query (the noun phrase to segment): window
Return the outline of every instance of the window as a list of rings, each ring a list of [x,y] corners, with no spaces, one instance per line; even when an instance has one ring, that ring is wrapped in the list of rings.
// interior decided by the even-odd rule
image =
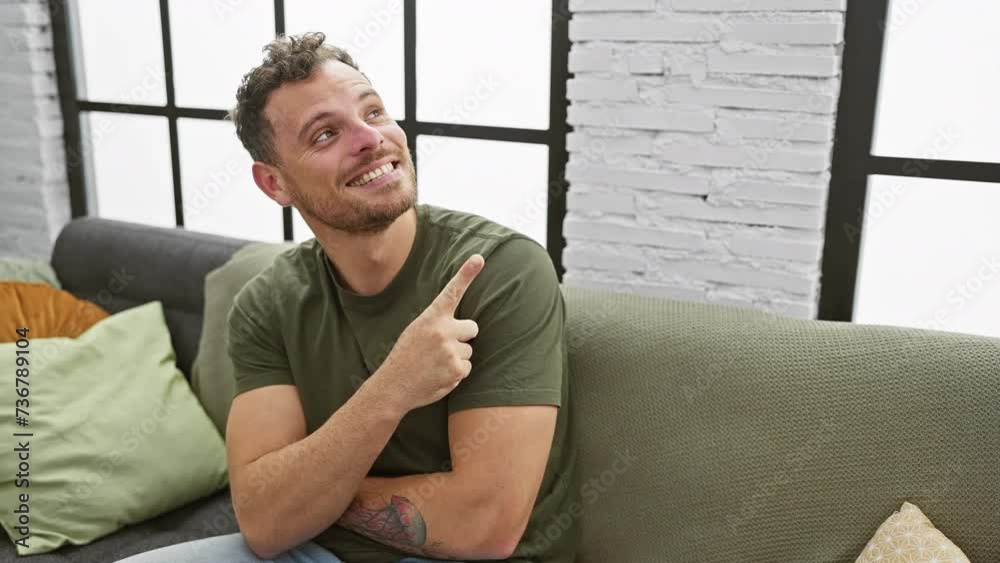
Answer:
[[[1000,5],[990,0],[851,0],[848,5],[842,92],[839,110],[824,255],[821,318],[908,326],[1000,336],[1000,232],[995,219],[1000,211],[1000,144],[995,133],[1000,125],[1000,75],[988,69],[1000,68],[1000,42],[990,24],[1000,18]]]
[[[548,149],[545,145],[476,139],[464,139],[422,135],[418,137],[417,150],[424,162],[418,173],[419,197],[426,203],[457,208],[492,218],[498,222],[530,236],[544,245],[547,231],[545,208]],[[515,168],[508,165],[513,162],[519,163]]]
[[[868,192],[868,203],[854,309],[854,321],[974,333],[1000,337],[1000,323],[997,319],[1000,308],[1000,222],[995,221],[1000,207],[1000,190],[996,184],[894,176],[871,176]]]
[[[51,3],[60,92],[67,126],[67,150],[74,218],[86,214],[264,241],[305,240],[313,236],[294,208],[280,209],[257,189],[250,174],[250,160],[225,118],[243,74],[262,60],[261,47],[276,34],[323,30],[329,42],[346,48],[360,63],[405,132],[418,169],[420,201],[478,213],[523,232],[547,246],[560,275],[564,197],[568,23],[563,1],[526,0],[367,0],[334,3],[323,0],[219,0],[207,3],[178,0],[67,0]],[[518,42],[509,41],[510,30],[517,28]],[[481,24],[456,26],[456,20]]]

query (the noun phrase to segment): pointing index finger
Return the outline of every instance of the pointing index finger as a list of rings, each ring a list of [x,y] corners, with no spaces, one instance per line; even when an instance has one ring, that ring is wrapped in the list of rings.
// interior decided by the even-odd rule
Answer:
[[[481,271],[484,265],[484,258],[478,254],[474,254],[466,260],[455,275],[443,289],[433,303],[442,310],[454,315],[460,301],[468,288]]]

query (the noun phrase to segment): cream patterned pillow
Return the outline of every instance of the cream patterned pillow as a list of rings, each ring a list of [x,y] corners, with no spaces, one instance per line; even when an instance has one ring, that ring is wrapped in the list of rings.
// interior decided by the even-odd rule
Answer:
[[[905,501],[900,510],[892,514],[879,528],[862,553],[857,559],[855,563],[921,563],[925,562],[954,563],[970,563],[963,552],[937,529],[918,507]]]

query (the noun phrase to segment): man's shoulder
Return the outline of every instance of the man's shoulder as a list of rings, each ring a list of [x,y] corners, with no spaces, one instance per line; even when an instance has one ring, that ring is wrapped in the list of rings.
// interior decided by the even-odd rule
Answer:
[[[427,221],[433,228],[431,256],[433,255],[435,287],[443,287],[471,255],[479,253],[485,260],[485,267],[470,287],[460,307],[461,314],[468,318],[476,318],[481,308],[493,303],[504,303],[512,307],[536,307],[542,313],[561,297],[558,275],[547,249],[541,244],[525,234],[475,214],[435,207],[425,206]]]
[[[456,262],[458,266],[473,253],[478,253],[488,259],[495,253],[505,261],[517,262],[524,259],[533,262],[540,260],[548,261],[548,254],[544,247],[536,241],[525,234],[514,229],[479,215],[425,204],[423,210],[434,244],[442,246],[442,258],[449,262]]]
[[[234,304],[246,310],[259,309],[278,300],[293,299],[305,296],[300,295],[314,287],[310,280],[322,266],[316,259],[317,239],[311,239],[291,247],[286,244],[270,245],[254,255],[243,258],[250,263],[244,265],[260,270],[239,291],[234,298]]]
[[[493,240],[500,241],[525,236],[518,231],[477,214],[422,203],[421,208],[422,216],[432,232],[432,236],[486,241]]]

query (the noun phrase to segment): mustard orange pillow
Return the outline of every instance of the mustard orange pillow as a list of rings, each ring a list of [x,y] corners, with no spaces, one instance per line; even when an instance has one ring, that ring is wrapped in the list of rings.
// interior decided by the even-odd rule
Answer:
[[[109,313],[94,303],[80,299],[68,292],[43,283],[17,282],[0,282],[0,343],[16,341],[19,336],[15,330],[24,327],[29,329],[28,338],[77,337],[99,321],[108,317]]]

